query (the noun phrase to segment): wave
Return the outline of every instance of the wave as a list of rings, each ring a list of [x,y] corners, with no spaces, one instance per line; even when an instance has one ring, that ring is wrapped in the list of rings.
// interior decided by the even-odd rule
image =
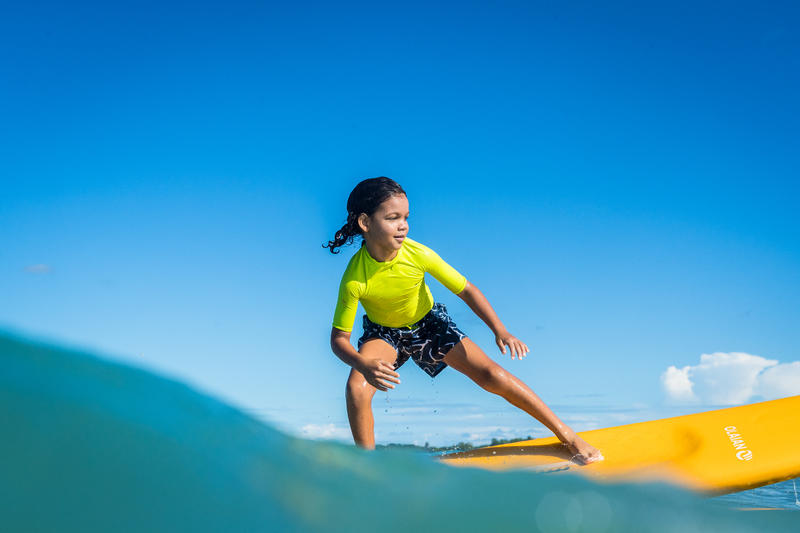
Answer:
[[[742,513],[664,484],[598,484],[578,476],[513,472],[499,473],[449,467],[426,455],[392,450],[367,452],[337,443],[310,441],[288,436],[232,407],[176,381],[91,354],[37,342],[0,332],[0,456],[2,463],[0,530],[7,532],[114,532],[403,531],[711,531],[796,531],[795,513]]]

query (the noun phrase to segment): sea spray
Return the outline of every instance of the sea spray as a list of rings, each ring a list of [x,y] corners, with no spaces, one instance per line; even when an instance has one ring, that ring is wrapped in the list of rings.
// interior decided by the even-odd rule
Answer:
[[[361,531],[711,531],[795,531],[794,517],[749,515],[720,508],[694,495],[663,485],[601,485],[579,477],[518,472],[498,473],[446,467],[426,455],[394,451],[366,452],[340,444],[308,441],[290,437],[180,383],[98,357],[0,334],[0,456],[2,460],[2,492],[0,496],[0,531],[116,532]]]

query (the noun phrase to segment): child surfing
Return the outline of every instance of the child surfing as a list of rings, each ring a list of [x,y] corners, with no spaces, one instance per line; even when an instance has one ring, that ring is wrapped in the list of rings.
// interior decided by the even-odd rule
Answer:
[[[520,360],[529,352],[527,345],[508,332],[481,291],[428,247],[409,238],[409,203],[406,193],[399,184],[387,177],[362,180],[352,191],[347,202],[347,222],[325,246],[333,253],[359,235],[362,239],[361,247],[350,260],[341,279],[331,335],[331,346],[334,353],[351,368],[346,387],[346,405],[349,422],[355,443],[362,448],[373,449],[375,444],[372,400],[376,390],[387,391],[400,383],[398,369],[410,358],[432,378],[449,366],[465,375],[485,390],[500,396],[541,422],[570,450],[573,462],[587,464],[603,459],[600,451],[586,442],[556,416],[544,402],[524,383],[491,359],[453,322],[443,304],[435,303],[424,278],[426,271],[462,299],[493,332],[500,351]],[[364,308],[363,333],[354,350],[350,339],[359,301]]]

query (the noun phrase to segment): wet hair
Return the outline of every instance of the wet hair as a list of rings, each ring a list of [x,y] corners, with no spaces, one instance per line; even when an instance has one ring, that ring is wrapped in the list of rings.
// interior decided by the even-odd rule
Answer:
[[[363,234],[357,220],[362,212],[370,216],[376,211],[380,204],[392,196],[406,193],[398,183],[387,177],[379,177],[366,179],[357,184],[348,197],[347,206],[347,221],[335,234],[334,239],[321,247],[329,247],[331,253],[340,253],[336,248],[351,244],[355,236]]]

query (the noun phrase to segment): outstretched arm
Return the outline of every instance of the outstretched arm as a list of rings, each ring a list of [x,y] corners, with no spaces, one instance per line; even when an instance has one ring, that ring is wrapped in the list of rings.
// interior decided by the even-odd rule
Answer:
[[[510,347],[512,360],[517,357],[522,358],[530,351],[527,345],[509,333],[504,326],[486,298],[480,290],[474,285],[467,281],[466,286],[458,295],[475,313],[479,317],[486,323],[496,336],[496,342],[502,353],[506,354],[506,346]]]

